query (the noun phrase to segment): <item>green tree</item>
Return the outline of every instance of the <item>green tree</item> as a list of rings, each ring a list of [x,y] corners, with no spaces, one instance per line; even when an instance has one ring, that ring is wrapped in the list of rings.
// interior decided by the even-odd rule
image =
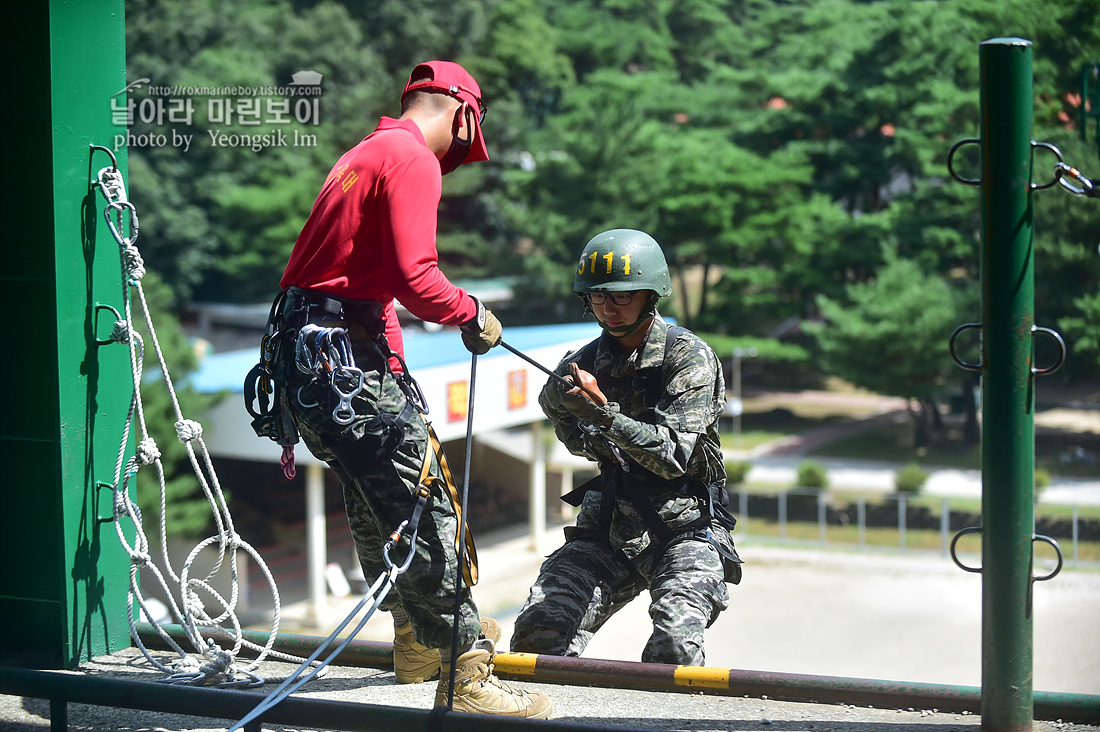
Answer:
[[[152,86],[261,88],[289,84],[295,71],[310,70],[323,74],[318,126],[294,126],[295,130],[315,136],[315,145],[217,145],[209,134],[265,135],[294,134],[288,125],[264,124],[254,126],[210,121],[209,103],[224,97],[236,102],[234,95],[179,94],[195,106],[191,124],[172,126],[173,131],[195,136],[189,146],[141,146],[130,148],[132,197],[143,202],[143,248],[148,266],[160,272],[182,301],[192,296],[243,301],[270,298],[294,239],[336,154],[363,136],[364,115],[390,87],[390,78],[344,7],[328,1],[296,12],[287,0],[235,0],[181,3],[158,0],[127,0],[128,78],[148,78]],[[136,119],[132,133],[169,133],[168,127]],[[137,103],[151,99],[138,90],[131,96]]]
[[[825,322],[804,324],[821,351],[825,372],[837,375],[857,386],[875,392],[909,399],[914,428],[914,446],[927,445],[935,410],[934,396],[945,384],[954,366],[945,356],[945,342],[958,320],[958,296],[946,281],[937,275],[924,273],[915,262],[891,257],[872,280],[847,286],[847,304],[822,296],[817,300]]]

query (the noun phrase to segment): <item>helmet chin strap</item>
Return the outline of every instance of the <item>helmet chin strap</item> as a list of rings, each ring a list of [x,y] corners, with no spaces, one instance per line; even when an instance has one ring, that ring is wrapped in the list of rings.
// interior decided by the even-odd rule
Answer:
[[[631,325],[620,328],[611,329],[595,315],[587,298],[584,298],[586,313],[592,314],[603,331],[609,336],[616,339],[620,339],[628,337],[636,331],[651,318],[656,314],[656,303],[661,298],[655,293],[651,293],[646,306],[640,314],[638,319]]]
[[[624,328],[617,328],[613,330],[608,327],[604,322],[596,318],[597,322],[607,335],[613,338],[620,339],[627,337],[634,333],[640,326],[652,317],[652,314],[640,316],[636,322]]]

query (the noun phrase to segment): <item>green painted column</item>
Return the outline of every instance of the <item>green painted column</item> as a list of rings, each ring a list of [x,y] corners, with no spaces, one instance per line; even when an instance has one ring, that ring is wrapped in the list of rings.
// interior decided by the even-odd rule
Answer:
[[[980,44],[982,271],[982,400],[983,422],[982,580],[983,586],[982,655],[982,728],[1001,732],[1031,729],[1033,711],[1031,585],[1032,536],[1034,529],[1034,401],[1032,368],[1032,327],[1034,323],[1034,289],[1031,179],[1032,81],[1032,50],[1030,41],[1017,38],[996,38]]]
[[[7,306],[7,348],[0,369],[6,416],[0,437],[0,461],[5,467],[5,509],[0,520],[0,652],[6,661],[44,667],[71,667],[85,659],[129,644],[126,604],[129,564],[112,523],[99,521],[112,514],[110,486],[130,398],[128,353],[125,346],[95,344],[110,333],[113,316],[96,305],[122,306],[122,290],[118,247],[103,219],[104,198],[90,187],[90,177],[111,163],[107,154],[90,152],[90,144],[109,146],[122,130],[112,125],[111,98],[126,85],[123,0],[48,1],[11,4],[5,11],[4,44],[21,50],[18,71],[10,75],[6,127],[16,132],[4,147],[8,173],[5,266],[0,275]]]

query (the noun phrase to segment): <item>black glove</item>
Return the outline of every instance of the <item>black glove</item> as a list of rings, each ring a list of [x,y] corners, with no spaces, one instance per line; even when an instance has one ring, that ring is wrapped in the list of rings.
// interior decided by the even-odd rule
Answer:
[[[555,378],[551,378],[545,385],[540,396],[540,404],[545,410],[551,410],[556,412],[565,410],[562,404],[562,397],[566,390],[565,386]],[[568,381],[570,377],[565,377]]]
[[[488,308],[475,298],[472,298],[477,306],[477,314],[461,326],[461,336],[465,347],[472,353],[478,355],[484,355],[493,347],[498,345],[502,339],[502,327],[500,323]]]
[[[586,396],[562,391],[561,396],[561,406],[579,420],[585,420],[598,427],[608,427],[619,412],[617,403],[609,402],[603,405],[598,405]]]

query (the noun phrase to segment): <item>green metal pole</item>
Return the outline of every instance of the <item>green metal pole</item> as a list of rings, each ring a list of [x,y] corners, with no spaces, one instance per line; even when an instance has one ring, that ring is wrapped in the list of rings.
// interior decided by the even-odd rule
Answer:
[[[1031,349],[1034,305],[1033,237],[1031,197],[1032,43],[1020,38],[996,38],[980,43],[982,272],[983,358],[982,400],[983,420],[982,457],[983,489],[982,516],[983,609],[982,630],[982,728],[990,731],[1009,732],[1031,729],[1033,714],[1033,630],[1030,609],[1032,538],[1034,527],[1034,402]]]
[[[119,249],[103,219],[104,198],[91,188],[91,178],[112,162],[108,154],[92,152],[90,145],[118,147],[117,136],[127,131],[112,120],[112,102],[125,101],[124,0],[52,0],[6,4],[2,32],[6,47],[19,48],[24,73],[13,74],[11,99],[21,100],[10,117],[20,131],[5,147],[5,163],[20,178],[18,196],[10,198],[18,215],[5,216],[5,264],[0,276],[18,343],[0,363],[0,383],[5,383],[4,408],[9,417],[0,438],[0,460],[5,466],[5,510],[0,513],[0,655],[40,667],[66,667],[130,644],[126,602],[130,563],[111,522],[113,474],[131,395],[127,347],[120,344],[98,345],[110,334],[114,318],[104,306],[122,307]],[[115,153],[125,173],[125,146]]]

